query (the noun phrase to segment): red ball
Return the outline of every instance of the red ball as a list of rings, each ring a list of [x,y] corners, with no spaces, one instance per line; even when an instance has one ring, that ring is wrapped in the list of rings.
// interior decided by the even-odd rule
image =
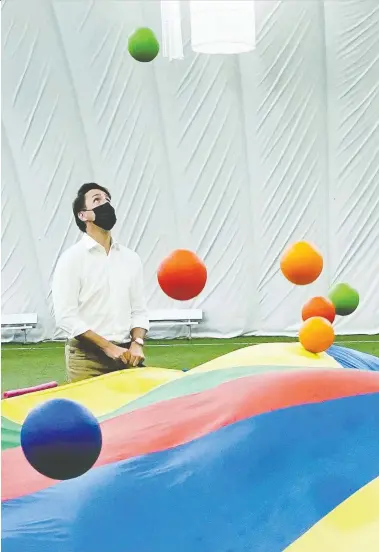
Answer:
[[[207,270],[205,265],[201,259],[194,253],[188,250],[179,249],[172,252],[161,264],[158,269],[158,282],[163,292],[170,297],[174,299],[184,301],[192,299],[200,294],[204,288],[207,280]]]
[[[313,317],[322,317],[326,319],[331,323],[333,323],[335,319],[336,314],[336,310],[332,302],[328,298],[324,297],[313,297],[306,303],[304,305],[302,309],[302,317],[303,321]]]

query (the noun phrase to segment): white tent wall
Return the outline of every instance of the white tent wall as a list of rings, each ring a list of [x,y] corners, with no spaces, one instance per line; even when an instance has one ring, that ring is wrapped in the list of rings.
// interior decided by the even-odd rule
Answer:
[[[361,303],[356,313],[336,323],[338,333],[379,333],[379,8],[377,0],[319,1],[257,1],[257,50],[240,56],[195,55],[191,50],[188,6],[183,2],[184,60],[170,62],[161,55],[151,64],[138,64],[127,53],[127,35],[137,26],[151,26],[160,38],[160,2],[40,0],[26,1],[7,0],[2,7],[2,313],[38,312],[41,325],[28,336],[35,341],[53,338],[55,329],[51,298],[51,280],[58,256],[80,236],[72,216],[71,203],[80,184],[93,180],[110,188],[118,215],[117,238],[140,253],[144,265],[146,290],[150,309],[178,306],[163,294],[157,283],[156,270],[163,257],[175,248],[191,248],[205,260],[209,273],[208,284],[199,298],[182,305],[204,308],[205,320],[193,334],[200,336],[229,337],[244,334],[293,335],[298,328],[302,303],[314,294],[326,293],[331,284],[345,280],[360,291]],[[317,283],[301,288],[290,285],[279,272],[279,256],[289,243],[302,239],[313,241],[324,253],[325,269]],[[179,335],[166,329],[151,336]]]

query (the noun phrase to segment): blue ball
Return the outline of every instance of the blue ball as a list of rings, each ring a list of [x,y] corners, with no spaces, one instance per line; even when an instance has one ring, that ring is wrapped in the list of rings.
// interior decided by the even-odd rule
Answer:
[[[22,426],[21,433],[21,446],[26,458],[35,470],[51,479],[64,480],[75,478],[85,473],[94,465],[100,454],[102,446],[102,434],[100,426],[96,418],[89,410],[78,403],[67,399],[53,399],[40,404],[29,413]]]

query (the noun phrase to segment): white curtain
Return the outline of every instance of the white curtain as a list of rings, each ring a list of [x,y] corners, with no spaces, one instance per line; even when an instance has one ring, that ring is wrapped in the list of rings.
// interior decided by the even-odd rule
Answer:
[[[160,38],[160,2],[34,0],[30,2],[7,1],[2,8],[2,313],[37,312],[41,323],[31,336],[36,340],[54,337],[50,285],[57,257],[80,237],[71,214],[72,197],[83,182],[95,180],[111,189],[119,218],[118,239],[138,251],[143,260],[149,308],[154,309],[178,305],[160,292],[155,273],[162,258],[177,246],[193,249],[206,261],[210,280],[200,297],[183,305],[204,308],[205,319],[194,335],[227,337],[243,334],[294,334],[298,328],[302,303],[314,294],[326,293],[330,284],[344,280],[360,290],[361,304],[354,315],[338,321],[336,328],[339,333],[374,333],[379,331],[379,80],[378,54],[379,14],[377,0],[256,2],[257,50],[240,56],[195,55],[190,48],[189,9],[183,11],[184,60],[171,62],[161,55],[152,64],[138,64],[127,53],[127,36],[136,26],[151,26]],[[286,245],[299,239],[313,240],[325,255],[325,270],[317,283],[305,288],[293,288],[279,273],[279,258]],[[164,333],[152,331],[157,338]]]

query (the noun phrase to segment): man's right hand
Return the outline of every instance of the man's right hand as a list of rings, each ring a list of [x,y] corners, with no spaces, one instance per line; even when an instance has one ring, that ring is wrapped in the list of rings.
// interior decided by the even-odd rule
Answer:
[[[106,355],[113,360],[121,360],[125,365],[129,364],[130,358],[130,354],[129,350],[118,346],[112,343],[108,344],[103,350]]]
[[[129,350],[118,346],[107,340],[98,334],[92,331],[93,330],[88,330],[83,334],[76,336],[78,340],[83,340],[88,341],[93,344],[102,350],[107,356],[113,360],[121,360],[125,365],[129,364],[130,358],[130,354]]]

